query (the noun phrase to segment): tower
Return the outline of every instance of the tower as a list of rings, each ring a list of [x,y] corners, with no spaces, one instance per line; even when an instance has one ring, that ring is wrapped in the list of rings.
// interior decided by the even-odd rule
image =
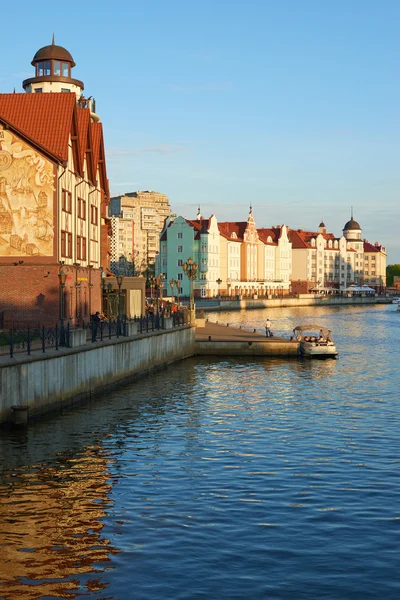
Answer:
[[[63,47],[55,44],[53,35],[52,43],[39,49],[34,56],[31,62],[35,69],[35,76],[27,79],[22,82],[22,86],[26,93],[58,93],[63,92],[76,94],[78,108],[90,108],[92,121],[96,122],[100,120],[99,116],[95,112],[95,100],[91,97],[87,98],[83,97],[84,83],[72,77],[72,70],[76,64],[70,52]]]

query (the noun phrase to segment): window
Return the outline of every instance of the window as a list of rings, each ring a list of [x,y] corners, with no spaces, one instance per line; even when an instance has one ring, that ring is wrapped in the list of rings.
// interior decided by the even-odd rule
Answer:
[[[91,207],[91,224],[96,225],[98,225],[98,207],[92,204]]]
[[[70,64],[62,62],[62,76],[67,77],[69,76],[69,65]]]
[[[72,234],[66,231],[62,230],[61,233],[61,256],[64,258],[72,258]]]
[[[55,61],[57,60],[53,61],[53,71],[54,75],[60,76],[61,74],[61,65],[60,61]]]
[[[178,259],[177,264],[177,266],[182,266],[183,262],[183,261],[182,259]]]
[[[62,192],[62,209],[63,211],[68,213],[72,213],[72,193],[67,190],[63,189]]]
[[[78,198],[78,218],[83,219],[81,220],[86,220],[86,201],[82,198]]]
[[[82,236],[77,236],[77,259],[85,261],[86,259],[86,238]]]
[[[184,280],[183,279],[183,273],[178,273],[177,279],[180,281]]]
[[[182,239],[183,235],[182,232],[179,232],[177,235],[178,239]]]
[[[51,64],[49,60],[48,61],[44,61],[43,66],[43,75],[51,75]]]
[[[182,253],[183,251],[183,246],[180,245],[177,247],[177,251],[178,253]]]
[[[64,93],[69,93],[70,91],[70,89],[65,88],[61,88],[61,92]]]
[[[36,88],[35,91],[35,93],[42,93],[42,88]]]

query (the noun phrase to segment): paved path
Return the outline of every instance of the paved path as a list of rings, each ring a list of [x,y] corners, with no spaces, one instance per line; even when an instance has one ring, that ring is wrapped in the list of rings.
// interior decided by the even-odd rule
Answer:
[[[195,340],[198,341],[207,341],[211,335],[211,341],[254,341],[256,340],[265,342],[282,341],[289,341],[289,338],[285,339],[286,338],[275,337],[267,338],[265,333],[255,332],[251,330],[242,329],[225,324],[206,321],[205,327],[196,327]]]

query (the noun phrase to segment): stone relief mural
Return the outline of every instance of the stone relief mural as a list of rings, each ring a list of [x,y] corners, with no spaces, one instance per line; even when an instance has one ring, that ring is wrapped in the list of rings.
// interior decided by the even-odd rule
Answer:
[[[54,173],[52,163],[38,153],[21,139],[0,125],[0,256],[51,256],[53,252],[54,224],[53,204],[54,186]]]

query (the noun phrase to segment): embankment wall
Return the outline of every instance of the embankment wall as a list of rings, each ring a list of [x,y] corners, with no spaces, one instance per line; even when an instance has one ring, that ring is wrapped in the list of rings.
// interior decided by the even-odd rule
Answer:
[[[0,366],[0,423],[6,423],[11,421],[13,414],[12,406],[25,405],[29,407],[29,418],[35,418],[62,407],[106,391],[120,383],[143,375],[154,369],[165,367],[170,363],[194,355],[195,327],[184,326],[178,328],[127,338],[114,339],[70,349],[53,350],[47,353],[2,360]]]

